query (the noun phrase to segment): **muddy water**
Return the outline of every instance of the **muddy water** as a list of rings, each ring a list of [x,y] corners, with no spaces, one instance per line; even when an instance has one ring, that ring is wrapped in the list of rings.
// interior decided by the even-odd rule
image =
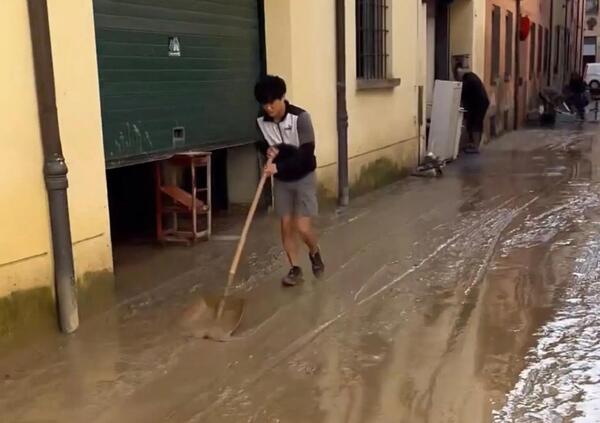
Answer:
[[[237,339],[224,345],[195,339],[192,331],[177,324],[180,315],[206,292],[214,291],[225,274],[228,249],[212,256],[210,264],[199,264],[193,279],[172,282],[172,286],[119,309],[81,331],[77,336],[45,345],[44,350],[1,362],[0,370],[8,376],[0,385],[0,409],[8,421],[187,422],[404,422],[408,423],[555,422],[600,422],[600,380],[598,330],[600,323],[600,184],[596,138],[591,132],[560,129],[516,133],[496,142],[481,157],[464,159],[450,167],[442,180],[408,180],[355,201],[350,211],[322,219],[323,246],[329,269],[325,281],[310,281],[292,290],[280,289],[278,279],[285,266],[269,219],[259,222],[248,252],[249,261],[237,288],[248,300],[247,313]]]

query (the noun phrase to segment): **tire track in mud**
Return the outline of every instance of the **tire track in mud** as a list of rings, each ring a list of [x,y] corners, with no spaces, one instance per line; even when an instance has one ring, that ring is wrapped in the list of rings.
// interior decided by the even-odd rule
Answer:
[[[247,378],[234,390],[226,389],[216,402],[187,421],[191,423],[203,421],[226,402],[230,404],[228,408],[235,408],[235,404],[247,403],[247,392],[249,387],[259,382],[264,376],[275,368],[287,362],[292,357],[307,347],[316,339],[337,323],[346,318],[353,308],[365,305],[391,291],[399,283],[407,278],[425,270],[426,266],[439,257],[441,253],[449,249],[463,251],[466,245],[472,246],[478,243],[468,239],[481,236],[482,231],[487,239],[484,257],[475,277],[463,290],[468,295],[483,278],[490,259],[496,249],[498,241],[503,232],[517,216],[538,200],[539,197],[528,194],[526,199],[512,196],[490,209],[485,210],[474,222],[472,216],[462,216],[461,221],[435,227],[440,232],[447,232],[449,227],[460,227],[452,236],[448,238],[418,262],[400,274],[393,271],[402,267],[398,262],[389,263],[376,270],[374,275],[380,272],[382,268],[388,268],[393,278],[361,298],[364,289],[359,290],[353,297],[354,301],[341,312],[320,323],[317,327],[305,333],[288,346],[272,357],[265,363],[251,376]],[[359,259],[361,254],[368,249],[368,246],[356,253],[346,263]],[[520,206],[510,208],[520,200],[524,203]],[[287,313],[295,305],[289,304]],[[386,237],[393,237],[397,234],[390,234]],[[383,242],[379,239],[371,242]],[[455,275],[449,279],[457,279]],[[462,238],[467,240],[461,243]],[[452,344],[449,338],[448,343]]]
[[[507,249],[517,251],[521,248],[529,248],[554,239],[564,231],[568,231],[570,226],[579,221],[578,214],[596,206],[598,201],[595,195],[589,196],[587,192],[578,192],[575,187],[582,184],[576,183],[569,183],[567,188],[560,193],[558,199],[559,205],[544,212],[532,219],[524,219],[522,223],[513,225],[514,229],[506,233],[512,222],[520,213],[515,213],[512,219],[505,220],[499,219],[498,223],[500,227],[495,236],[488,245],[486,253],[480,269],[476,275],[475,281],[482,281],[495,253],[499,250],[499,246],[502,246],[503,254],[507,254]],[[426,410],[433,410],[433,394],[437,377],[444,365],[442,362],[431,376],[430,391],[428,405],[423,407]],[[455,333],[449,337],[447,351],[444,355],[449,354],[452,349],[451,344],[458,336],[460,328],[464,326],[457,321]],[[474,303],[476,295],[471,295],[471,299],[465,297],[465,303]],[[600,369],[596,368],[596,372],[594,380],[600,379]],[[600,388],[593,394],[600,400]],[[551,243],[549,248],[559,245],[561,241]],[[592,422],[600,421],[600,413],[595,420],[586,420]],[[448,410],[444,410],[444,415],[448,416]],[[439,421],[435,419],[423,421]],[[521,212],[528,207],[522,207]],[[526,205],[531,206],[534,201]],[[477,286],[476,282],[470,286]],[[554,194],[549,198],[555,198]],[[544,422],[552,420],[540,420]],[[457,421],[462,421],[459,417]],[[514,222],[518,223],[519,219]]]
[[[556,315],[537,331],[538,344],[526,355],[526,366],[519,375],[516,385],[507,395],[505,405],[494,413],[493,423],[597,423],[600,419],[600,344],[597,337],[600,332],[600,242],[598,238],[598,226],[600,222],[600,198],[597,185],[579,182],[571,184],[571,188],[582,190],[579,199],[563,208],[563,226],[568,219],[578,226],[573,235],[580,243],[571,241],[555,246],[556,251],[563,250],[572,263],[557,270],[558,276],[565,280],[565,290],[558,302]],[[547,230],[554,231],[557,225],[551,214],[539,216],[537,220],[545,221]],[[532,229],[534,243],[545,238]]]
[[[354,295],[354,301],[360,304],[365,303],[373,299],[419,269],[423,265],[461,236],[462,232],[446,241],[443,237],[434,240],[431,244],[440,243],[437,249],[419,262],[410,266],[406,263],[401,263],[401,258],[396,258],[390,262],[384,264],[372,274]],[[385,244],[394,239],[398,238],[398,234],[411,225],[416,225],[415,221],[405,221],[395,230],[387,232],[378,237],[374,237],[368,242],[353,252],[338,265],[335,272],[327,274],[325,278],[319,281],[323,285],[340,277],[340,273],[344,271],[351,271],[350,266],[359,261],[369,251],[377,245]],[[248,330],[240,335],[232,338],[232,341],[245,339],[268,327],[281,315],[286,313],[305,298],[300,297],[294,300],[289,301],[280,307],[257,326]],[[497,195],[482,203],[481,207],[485,210],[485,214],[480,219],[485,221],[496,212],[506,207],[519,198],[514,196],[495,205],[494,204],[502,199],[501,195]],[[371,282],[379,272],[387,271],[393,276],[393,280],[388,282],[388,286],[383,286],[376,293],[369,294],[367,298],[360,299],[360,295],[371,286]],[[349,225],[354,222],[370,215],[373,220],[386,219],[379,216],[383,213],[368,209],[360,211],[356,214],[336,224],[333,228],[338,228]],[[449,228],[460,223],[450,224],[446,223],[436,226],[431,233],[447,232]],[[434,209],[430,209],[418,217],[416,221],[423,221],[429,219],[438,212]],[[264,272],[252,276],[250,280],[254,282],[265,276]],[[268,267],[270,272],[277,268],[284,266],[271,263]],[[331,293],[326,288],[318,293],[323,296]],[[257,286],[245,286],[244,291],[250,291]],[[413,256],[403,257],[407,262],[413,260]],[[333,229],[329,228],[324,231],[324,235],[331,233]],[[464,200],[458,200],[450,208],[464,202]],[[401,274],[401,266],[410,268]],[[477,225],[472,228],[463,228],[467,232],[471,232]],[[279,261],[284,253],[275,255]],[[489,205],[493,205],[491,209],[485,209]]]
[[[486,273],[495,255],[502,246],[505,254],[507,248],[512,249],[519,247],[519,231],[514,229],[507,234],[506,230],[513,226],[517,226],[515,222],[517,218],[521,218],[523,213],[538,200],[539,195],[525,202],[522,206],[510,209],[506,207],[511,203],[516,202],[517,198],[511,198],[489,213],[472,226],[464,228],[439,246],[431,253],[415,265],[386,283],[378,289],[361,299],[364,287],[354,295],[354,304],[349,307],[359,307],[389,291],[393,291],[395,285],[414,273],[425,271],[424,267],[439,256],[441,252],[452,248],[461,249],[466,245],[485,245],[483,256],[474,276],[464,290],[464,303],[475,302],[478,295],[478,287],[485,278]],[[262,379],[266,373],[283,364],[304,349],[325,332],[348,315],[350,310],[345,310],[326,321],[313,330],[307,333],[277,355],[254,375],[245,381],[238,391],[239,396],[233,395],[223,399],[228,401],[231,409],[235,409],[237,404],[243,409],[242,402],[248,403],[248,388]],[[591,206],[586,202],[572,207],[561,205],[537,217],[538,224],[549,216],[558,216],[561,224],[566,224],[570,217],[568,212],[574,208]],[[461,334],[461,324],[457,321],[456,326],[448,338],[447,355],[451,350],[455,339]],[[389,275],[395,273],[389,269],[399,265],[395,262],[384,265],[373,274],[374,279],[384,268]],[[484,235],[487,239],[485,243],[469,241],[469,238],[475,238],[479,228],[483,228]],[[444,364],[442,360],[438,369],[433,372],[431,380],[431,392],[433,392],[438,374]],[[275,401],[274,397],[261,403],[263,411],[270,401]],[[202,416],[210,416],[210,409],[206,412],[190,421],[197,421]],[[553,231],[560,230],[561,225],[549,225]],[[430,405],[434,398],[430,395]],[[528,219],[521,219],[526,223]]]

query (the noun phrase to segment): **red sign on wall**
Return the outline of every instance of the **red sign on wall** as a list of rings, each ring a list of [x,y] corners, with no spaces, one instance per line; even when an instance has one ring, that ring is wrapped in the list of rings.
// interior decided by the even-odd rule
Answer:
[[[522,16],[520,20],[520,40],[522,41],[526,40],[529,35],[531,27],[531,23],[530,19],[526,16]]]

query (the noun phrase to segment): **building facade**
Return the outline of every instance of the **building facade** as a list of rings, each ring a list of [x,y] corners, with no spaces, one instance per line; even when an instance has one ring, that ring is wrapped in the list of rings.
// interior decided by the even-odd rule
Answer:
[[[494,136],[524,123],[530,113],[536,110],[538,105],[538,94],[542,88],[550,86],[560,91],[566,83],[571,72],[581,72],[580,52],[582,51],[582,23],[584,11],[584,0],[551,0],[547,1],[535,0],[488,0],[486,5],[485,56],[485,82],[492,101],[488,117],[490,135]]]
[[[556,89],[561,89],[569,80],[571,73],[582,73],[584,68],[583,62],[583,58],[585,23],[585,19],[587,4],[585,0],[555,0],[553,3],[553,21],[555,36],[552,40],[552,71],[550,79],[550,84]]]
[[[419,88],[423,83],[420,71],[422,64],[419,58],[420,27],[418,21],[422,11],[420,3],[416,2],[351,0],[345,2],[346,90],[348,121],[348,135],[349,179],[351,192],[359,192],[373,188],[410,170],[418,163],[419,147]],[[288,83],[290,99],[311,112],[317,136],[318,175],[323,189],[331,195],[335,195],[337,184],[337,154],[336,77],[335,0],[310,0],[300,1],[286,0],[265,0],[266,59],[268,72],[282,76]]]
[[[548,61],[551,19],[549,6],[537,0],[521,1],[517,11],[517,2],[509,0],[505,1],[495,1],[491,0],[487,2],[486,61],[485,82],[491,95],[490,120],[490,135],[494,136],[514,127],[524,122],[528,113],[537,108],[537,95],[541,87],[545,85],[547,72],[549,65]]]
[[[599,61],[598,52],[598,42],[600,35],[600,15],[599,0],[586,0],[584,24],[583,60],[584,64],[591,63],[595,63]]]
[[[278,74],[287,80],[289,100],[311,111],[317,137],[318,177],[322,196],[338,196],[338,115],[336,83],[336,21],[336,1],[242,0],[220,4],[211,2],[155,2],[120,3],[101,0],[74,2],[47,0],[59,126],[70,185],[68,195],[74,259],[81,314],[86,314],[100,291],[113,289],[113,249],[122,229],[152,218],[152,198],[144,195],[154,182],[147,166],[175,152],[193,149],[211,150],[216,163],[216,191],[226,191],[226,201],[244,203],[251,198],[258,176],[255,119],[259,109],[253,98],[253,85],[262,72]],[[422,2],[377,2],[353,0],[344,3],[346,104],[348,119],[348,178],[351,194],[360,193],[394,180],[417,166],[420,152],[420,89],[424,84],[420,56],[423,26],[414,23],[425,19]],[[21,140],[5,146],[4,167],[9,171],[1,192],[11,206],[4,209],[3,240],[0,249],[0,340],[11,343],[30,327],[55,328],[55,295],[49,212],[43,172],[43,159],[27,1],[9,0],[0,7],[6,44],[15,66],[3,68],[2,141]]]
[[[486,86],[490,100],[490,107],[486,121],[486,133],[492,137],[524,124],[529,114],[538,108],[538,91],[548,85],[561,90],[571,72],[582,72],[581,53],[583,49],[583,25],[586,3],[582,0],[426,0],[427,11],[426,72],[426,94],[430,105],[433,92],[433,80],[438,79],[453,79],[452,70],[456,63],[461,63],[479,76]]]
[[[135,2],[47,0],[59,126],[70,185],[68,191],[72,246],[81,314],[92,313],[100,297],[113,301],[113,255],[121,239],[153,236],[154,224],[153,164],[179,151],[208,150],[213,153],[213,190],[217,207],[250,202],[259,176],[255,121],[259,108],[253,98],[253,85],[262,73],[281,75],[288,83],[288,100],[310,111],[317,136],[318,180],[322,197],[339,198],[345,167],[351,196],[376,188],[412,171],[426,152],[426,130],[435,79],[452,79],[452,69],[458,61],[484,78],[492,100],[488,128],[495,135],[523,120],[540,87],[564,79],[564,69],[577,68],[578,39],[574,1],[552,0],[553,10],[546,1],[468,0],[233,0],[225,2],[139,0]],[[0,7],[0,28],[12,67],[3,67],[0,135],[6,151],[0,160],[7,171],[0,189],[6,202],[0,246],[0,343],[16,339],[30,327],[55,329],[55,294],[50,223],[43,169],[44,165],[27,1],[7,0]],[[532,22],[524,38],[517,41],[518,15]],[[347,124],[347,145],[342,135]],[[556,30],[560,44],[552,39]]]
[[[54,268],[48,204],[43,171],[44,165],[27,1],[7,0],[0,5],[0,30],[4,52],[10,59],[10,66],[2,66],[0,70],[1,98],[0,142],[5,152],[0,159],[4,177],[0,189],[4,204],[0,228],[0,348],[7,342],[18,342],[27,333],[56,328],[54,289]],[[48,5],[56,90],[56,99],[63,151],[67,161],[70,185],[68,191],[75,274],[79,290],[81,314],[92,313],[92,306],[97,298],[111,295],[113,270],[102,135],[97,65],[92,4],[88,1],[69,2],[50,0]]]

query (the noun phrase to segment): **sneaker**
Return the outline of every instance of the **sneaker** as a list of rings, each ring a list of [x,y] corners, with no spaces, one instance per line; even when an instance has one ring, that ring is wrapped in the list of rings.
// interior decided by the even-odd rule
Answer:
[[[282,284],[286,286],[294,286],[303,281],[303,277],[302,270],[301,268],[297,266],[293,266],[288,273],[282,280]]]
[[[312,269],[313,273],[316,278],[320,278],[323,274],[325,269],[325,265],[324,264],[319,249],[314,255],[309,253],[309,257],[312,265]]]

